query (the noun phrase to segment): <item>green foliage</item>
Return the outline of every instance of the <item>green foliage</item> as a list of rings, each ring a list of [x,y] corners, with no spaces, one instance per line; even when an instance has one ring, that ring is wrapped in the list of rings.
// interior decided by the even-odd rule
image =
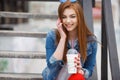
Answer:
[[[8,61],[5,59],[1,59],[0,62],[0,72],[5,70],[6,69],[8,65]]]

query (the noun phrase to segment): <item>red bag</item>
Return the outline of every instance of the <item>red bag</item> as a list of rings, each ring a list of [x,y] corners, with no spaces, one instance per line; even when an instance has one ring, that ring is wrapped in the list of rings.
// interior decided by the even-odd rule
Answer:
[[[79,73],[75,73],[77,74],[73,74],[67,79],[70,80],[85,80],[85,79],[83,75]]]

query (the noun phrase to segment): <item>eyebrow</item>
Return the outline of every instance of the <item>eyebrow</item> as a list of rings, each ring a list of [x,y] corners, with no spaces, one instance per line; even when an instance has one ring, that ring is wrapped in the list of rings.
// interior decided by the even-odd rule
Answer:
[[[76,17],[76,14],[69,14],[71,15],[75,15]],[[63,16],[67,16],[65,15],[63,14]]]
[[[75,14],[70,14],[73,15],[77,15]]]

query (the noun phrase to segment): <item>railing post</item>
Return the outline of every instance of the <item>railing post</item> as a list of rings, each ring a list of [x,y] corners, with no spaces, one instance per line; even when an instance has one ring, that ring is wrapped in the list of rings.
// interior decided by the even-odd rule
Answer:
[[[0,10],[3,11],[4,9],[4,3],[5,1],[4,0],[0,0]],[[0,21],[1,19],[0,24],[4,24],[5,23],[5,19],[0,17]]]
[[[92,0],[83,0],[83,5],[84,15],[86,22],[86,23],[88,26],[90,30],[90,31],[94,32],[93,27],[93,22],[92,9]]]
[[[112,80],[120,80],[120,73],[118,59],[117,49],[116,45],[115,32],[113,22],[112,11],[111,4],[111,0],[102,0],[102,5],[103,9],[102,13],[103,11],[105,26],[104,26],[106,29],[107,40],[108,42],[107,41],[108,46],[107,44],[109,52],[110,66],[111,70]]]
[[[95,0],[92,0],[92,7],[95,7]]]
[[[92,31],[94,34],[93,24],[93,20],[92,11],[93,3],[96,4],[92,1],[96,1],[94,0],[82,0],[82,4],[84,12],[84,18],[85,16],[86,23],[88,26],[91,32]],[[97,71],[97,67],[95,65],[95,69],[92,76],[89,80],[98,80]]]
[[[107,37],[106,33],[106,29],[105,25],[106,27],[105,23],[105,19],[103,7],[102,8],[102,31],[101,29],[102,33],[101,31],[102,35],[101,38],[102,42],[101,40],[102,44],[102,48],[101,51],[102,49],[101,53],[102,51],[101,56],[101,80],[108,80],[108,72],[107,67],[108,69],[108,65],[107,58],[108,60],[107,49],[107,39],[106,35]]]

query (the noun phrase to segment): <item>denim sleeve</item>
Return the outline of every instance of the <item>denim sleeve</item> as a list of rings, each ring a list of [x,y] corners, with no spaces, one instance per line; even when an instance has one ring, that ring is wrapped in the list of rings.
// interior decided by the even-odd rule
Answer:
[[[58,60],[54,57],[53,56],[54,51],[55,52],[57,45],[56,47],[55,40],[55,32],[53,31],[49,31],[51,32],[48,32],[46,39],[46,47],[45,45],[46,51],[46,58],[47,66],[42,72],[43,80],[55,80],[60,71],[64,64],[63,65],[63,60]]]
[[[47,66],[42,72],[43,80],[55,80],[60,71],[63,66],[64,65],[63,60],[58,60],[54,57],[53,56],[54,51],[55,51],[57,46],[55,44],[55,33],[52,31],[51,31],[47,34],[46,41],[46,58]]]
[[[46,41],[46,58],[47,66],[50,68],[54,66],[52,65],[56,66],[53,64],[59,63],[57,64],[61,64],[61,67],[63,65],[63,61],[61,60],[59,60],[59,61],[52,56],[56,49],[55,38],[55,33],[52,31],[51,31],[47,34]]]
[[[94,67],[96,63],[96,57],[97,47],[97,43],[98,42],[94,41],[90,43],[90,45],[92,53],[91,54],[87,56],[87,59],[84,64],[83,68],[85,72],[84,76],[85,76],[86,79],[90,77],[91,75],[92,77],[92,74]]]

